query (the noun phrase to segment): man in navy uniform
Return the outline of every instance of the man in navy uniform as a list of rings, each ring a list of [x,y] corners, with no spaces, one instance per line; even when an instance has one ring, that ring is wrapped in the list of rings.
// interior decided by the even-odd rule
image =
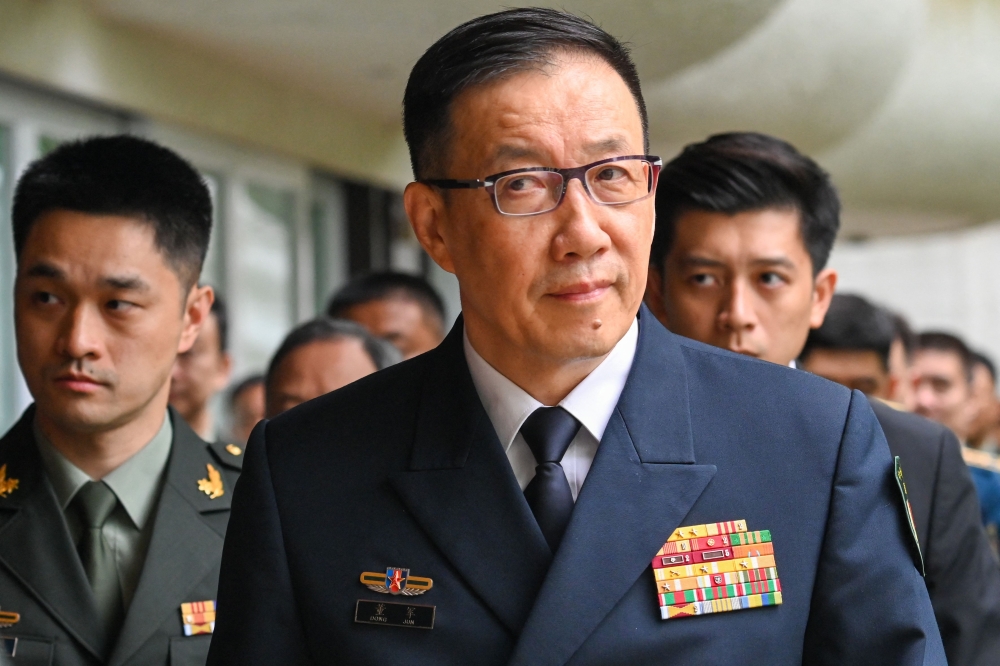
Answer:
[[[837,274],[826,265],[839,225],[839,199],[831,181],[818,165],[786,142],[760,134],[730,132],[690,146],[663,168],[656,197],[657,216],[647,291],[647,304],[670,330],[703,342],[786,366],[802,354],[807,369],[873,396],[889,394],[888,360],[895,329],[892,317],[855,297],[833,295]],[[1000,664],[1000,573],[978,521],[977,497],[954,436],[946,428],[872,398],[871,406],[887,438],[891,454],[900,457],[926,570],[925,580],[950,664]]]
[[[589,22],[552,9],[516,9],[475,19],[451,31],[422,56],[411,73],[404,99],[404,128],[417,181],[404,192],[407,214],[423,248],[459,280],[463,315],[440,347],[259,424],[251,437],[224,552],[217,623],[210,664],[606,664],[610,663],[871,664],[945,664],[944,657],[883,436],[863,395],[804,373],[747,358],[671,335],[641,306],[654,226],[653,194],[660,160],[647,154],[646,115],[635,68],[622,44]],[[774,554],[740,562],[780,576],[780,594],[661,606],[688,566],[664,567],[667,550],[690,552],[735,529],[741,541],[772,539],[747,552]],[[728,548],[698,551],[699,570],[742,575]],[[775,579],[749,578],[748,587],[776,589]]]
[[[89,666],[94,665],[204,664],[208,651],[223,542],[233,489],[243,457],[240,448],[206,444],[168,404],[171,372],[177,355],[191,348],[214,300],[212,288],[197,285],[211,230],[211,203],[206,186],[191,166],[166,148],[130,136],[95,138],[63,145],[29,167],[17,185],[12,216],[17,264],[14,292],[18,359],[34,403],[0,441],[0,614],[0,664],[7,655],[17,665]]]

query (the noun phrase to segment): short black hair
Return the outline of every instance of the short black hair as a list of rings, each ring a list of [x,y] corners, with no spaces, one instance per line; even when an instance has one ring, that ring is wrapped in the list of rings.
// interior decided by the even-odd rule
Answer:
[[[851,294],[834,294],[822,325],[810,331],[801,357],[806,359],[811,352],[820,349],[871,351],[876,353],[884,368],[888,372],[890,347],[895,336],[895,328],[892,316],[886,309],[876,306],[860,296]]]
[[[342,318],[351,307],[375,301],[400,298],[413,301],[419,305],[444,328],[445,310],[442,298],[429,282],[421,277],[404,273],[389,271],[371,273],[354,278],[331,297],[326,309],[326,315],[331,318]]]
[[[840,200],[828,174],[812,160],[781,139],[758,133],[736,132],[713,135],[703,142],[689,145],[661,170],[655,199],[656,224],[651,253],[651,264],[661,269],[674,242],[676,224],[683,214],[690,211],[709,211],[733,215],[744,212],[772,209],[794,209],[799,213],[801,234],[815,274],[826,266],[840,225]]]
[[[952,334],[940,331],[929,331],[921,333],[916,336],[916,351],[930,350],[953,353],[958,356],[963,368],[967,383],[971,383],[972,378],[973,360],[972,352],[962,339]]]
[[[552,63],[552,53],[566,50],[580,52],[600,58],[619,74],[634,98],[641,120],[644,137],[644,150],[648,153],[648,117],[637,71],[627,46],[590,21],[556,9],[528,7],[503,11],[475,18],[453,29],[428,48],[411,70],[403,98],[403,125],[415,178],[445,177],[445,160],[451,129],[451,106],[456,97],[468,89],[497,81],[505,77],[528,70],[543,69]]]
[[[219,338],[219,348],[222,353],[228,351],[229,345],[228,334],[229,330],[228,321],[228,310],[224,298],[216,291],[214,296],[214,300],[210,310],[210,314],[215,316],[217,323]]]
[[[360,341],[377,370],[381,370],[400,361],[400,354],[390,343],[375,337],[357,323],[341,319],[320,317],[299,325],[288,333],[270,361],[265,377],[265,386],[269,387],[276,371],[284,359],[291,353],[301,347],[314,342],[344,338],[352,338]]]
[[[65,210],[94,215],[117,215],[137,218],[154,226],[156,246],[187,289],[197,281],[206,254],[212,226],[212,204],[208,189],[198,172],[186,161],[170,150],[150,141],[129,135],[93,137],[66,143],[31,164],[20,178],[15,190],[12,215],[15,254],[19,260],[33,224],[45,214],[55,210]]]
[[[230,408],[234,407],[237,400],[242,393],[252,387],[258,385],[263,385],[265,382],[265,375],[259,373],[255,373],[246,377],[232,387],[229,394],[229,398]]]
[[[916,336],[911,326],[905,317],[897,313],[892,313],[895,331],[894,339],[898,339],[902,345],[905,356],[908,362],[912,361],[916,345]]]
[[[985,367],[989,374],[994,384],[996,383],[996,367],[991,358],[982,352],[972,352],[972,359],[973,365],[981,365]]]

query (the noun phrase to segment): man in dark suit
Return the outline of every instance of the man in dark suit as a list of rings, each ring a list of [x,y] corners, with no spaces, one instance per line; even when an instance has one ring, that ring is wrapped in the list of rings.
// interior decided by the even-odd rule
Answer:
[[[645,114],[637,75],[623,45],[591,23],[554,10],[518,9],[482,17],[458,27],[431,47],[413,67],[404,100],[404,125],[416,177],[404,194],[408,216],[425,251],[460,280],[463,315],[440,347],[259,424],[251,438],[223,557],[218,620],[210,664],[606,664],[610,663],[873,664],[944,664],[944,653],[906,529],[888,450],[864,396],[817,378],[670,335],[641,305],[653,231],[653,197],[659,159],[646,153]],[[699,583],[707,601],[683,602],[682,582]]]
[[[15,310],[18,358],[35,403],[0,441],[0,614],[1,659],[20,665],[91,666],[95,665],[204,664],[208,652],[223,540],[234,486],[242,461],[241,449],[204,443],[168,404],[170,377],[176,355],[191,347],[211,307],[213,291],[196,283],[211,232],[211,203],[205,186],[190,165],[160,146],[132,137],[106,137],[65,144],[29,167],[17,185],[13,214],[16,257]]]
[[[892,389],[887,360],[896,328],[890,315],[851,296],[833,296],[837,273],[825,266],[839,225],[839,202],[829,178],[815,163],[781,140],[754,134],[720,135],[689,147],[663,170],[657,195],[657,227],[647,289],[647,302],[672,332],[782,365],[792,364],[805,345],[804,368],[872,396],[889,395]],[[873,399],[871,405],[885,434],[891,454],[900,457],[926,571],[925,579],[950,664],[1000,664],[1000,573],[979,523],[975,491],[953,434],[933,423]]]

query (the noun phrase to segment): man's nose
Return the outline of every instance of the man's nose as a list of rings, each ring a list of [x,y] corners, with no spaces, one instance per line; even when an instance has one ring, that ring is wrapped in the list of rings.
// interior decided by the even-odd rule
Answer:
[[[69,309],[63,324],[63,329],[59,340],[60,352],[70,358],[77,359],[100,356],[102,345],[101,340],[104,327],[100,315],[87,305],[82,304]]]
[[[757,324],[750,291],[743,281],[736,279],[731,282],[729,286],[727,300],[721,315],[722,324],[733,330],[750,330]]]
[[[917,380],[914,384],[914,397],[917,411],[924,413],[929,413],[934,406],[936,401],[934,392],[929,383]]]
[[[552,246],[558,261],[568,256],[578,256],[586,259],[608,248],[611,239],[601,224],[601,208],[606,208],[594,202],[587,193],[581,181],[577,179],[569,180],[562,204],[554,211],[560,223],[558,231]]]

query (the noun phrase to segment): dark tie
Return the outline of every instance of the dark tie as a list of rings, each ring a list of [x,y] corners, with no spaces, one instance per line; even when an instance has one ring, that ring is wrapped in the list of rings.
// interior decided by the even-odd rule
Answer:
[[[520,431],[536,459],[536,474],[524,491],[524,495],[551,550],[555,553],[561,541],[574,506],[573,497],[561,461],[565,453],[580,427],[580,423],[562,407],[542,407],[537,409],[526,419]]]
[[[102,527],[118,503],[115,493],[104,483],[90,481],[80,488],[73,501],[79,513],[84,529],[78,552],[96,601],[101,623],[108,641],[112,641],[117,634],[123,615],[122,595],[114,553],[103,536]]]

